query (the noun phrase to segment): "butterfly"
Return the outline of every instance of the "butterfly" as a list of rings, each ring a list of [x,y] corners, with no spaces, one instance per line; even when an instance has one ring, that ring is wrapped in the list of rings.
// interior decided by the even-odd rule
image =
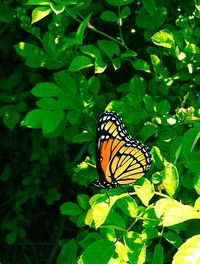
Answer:
[[[115,188],[119,185],[127,185],[131,184],[143,176],[150,168],[151,163],[152,159],[149,148],[137,140],[132,138],[127,132],[125,128],[122,120],[116,112],[108,110],[102,113],[99,118],[98,123],[96,137],[96,166],[99,178],[93,182],[94,185],[100,188],[108,190],[111,188]]]

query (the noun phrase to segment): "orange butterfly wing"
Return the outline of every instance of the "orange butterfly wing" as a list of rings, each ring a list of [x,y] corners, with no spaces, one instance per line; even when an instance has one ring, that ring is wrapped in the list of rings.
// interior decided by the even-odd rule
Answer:
[[[116,187],[120,184],[130,184],[144,175],[145,172],[149,169],[151,161],[151,155],[148,148],[138,141],[132,138],[127,132],[124,128],[124,125],[120,117],[113,111],[106,111],[100,116],[98,125],[97,134],[96,157],[97,170],[100,178],[93,183],[101,188],[105,188],[107,189]]]

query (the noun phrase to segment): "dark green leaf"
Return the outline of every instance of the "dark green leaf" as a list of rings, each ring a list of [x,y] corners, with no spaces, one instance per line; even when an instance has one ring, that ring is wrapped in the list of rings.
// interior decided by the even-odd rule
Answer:
[[[153,17],[155,17],[155,15],[157,8],[154,0],[142,0],[144,7],[146,11],[147,12]]]
[[[76,240],[71,240],[68,242],[63,246],[61,251],[59,255],[58,254],[57,262],[55,263],[60,264],[75,264],[76,262],[77,246],[76,242],[74,241]]]
[[[163,236],[169,243],[177,248],[179,248],[183,242],[183,238],[182,240],[181,236],[174,232],[170,231],[169,231],[165,233],[164,232]]]
[[[116,14],[112,11],[107,10],[103,12],[100,17],[101,19],[109,22],[113,22],[117,21],[118,17],[117,18]]]
[[[118,6],[127,5],[135,1],[136,0],[106,0],[110,5],[114,6]]]
[[[152,264],[163,264],[164,260],[164,250],[161,244],[158,244],[155,246],[153,259]]]
[[[12,130],[17,124],[19,121],[20,117],[19,112],[14,109],[8,109],[4,114],[3,118],[3,122],[5,125],[7,127]]]

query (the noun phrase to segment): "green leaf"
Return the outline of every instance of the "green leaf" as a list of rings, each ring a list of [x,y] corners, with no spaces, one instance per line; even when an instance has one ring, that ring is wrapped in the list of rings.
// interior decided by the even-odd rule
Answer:
[[[146,248],[143,238],[142,240],[142,236],[134,231],[128,231],[124,237],[125,243],[128,248],[129,248],[128,253],[129,262],[132,263],[142,264],[145,263],[146,259]]]
[[[74,264],[76,263],[77,247],[76,241],[72,239],[63,246],[61,251],[57,258],[57,260],[56,264]]]
[[[88,234],[80,241],[80,245],[84,248],[86,248],[90,245],[99,240],[102,239],[101,235],[97,233],[90,233]]]
[[[20,116],[19,112],[14,109],[13,109],[9,107],[7,107],[7,109],[4,113],[3,118],[3,122],[7,128],[9,128],[10,130],[14,130],[13,129],[17,124],[19,122]]]
[[[105,222],[108,215],[113,205],[120,199],[128,195],[126,194],[120,194],[122,195],[117,195],[109,197],[109,202],[108,199],[105,195],[96,195],[91,198],[90,203],[92,206],[91,210],[89,210],[86,218],[86,222],[87,224],[91,224],[92,221],[94,221],[95,227],[98,228]],[[103,202],[102,200],[103,198]]]
[[[124,214],[129,216],[133,218],[135,218],[138,214],[138,206],[136,202],[132,197],[128,196],[125,197],[117,201],[116,206],[117,207],[121,209],[119,210],[122,210]]]
[[[121,65],[121,62],[119,58],[113,58],[115,59],[111,59],[111,62],[115,70],[119,69]]]
[[[29,67],[35,68],[42,67],[44,64],[45,58],[46,60],[46,55],[43,50],[42,50],[38,47],[35,45],[23,42],[21,42],[14,46],[14,47],[18,54],[23,57],[26,58],[26,65],[31,66]]]
[[[22,127],[23,126],[25,126],[29,128],[41,128],[43,119],[46,113],[47,112],[41,109],[35,109],[31,111],[26,115],[25,119],[21,122]]]
[[[113,58],[114,54],[115,55],[119,56],[120,52],[120,50],[118,44],[113,41],[107,40],[99,40],[98,43],[99,46],[105,53],[109,58]]]
[[[56,201],[60,200],[61,196],[61,193],[56,189],[58,188],[53,187],[51,189],[50,187],[45,195],[45,199],[47,203],[47,205],[51,205],[55,203],[55,201]]]
[[[137,53],[135,51],[131,50],[126,50],[125,52],[120,54],[121,58],[123,59],[135,57],[137,56]]]
[[[127,6],[125,6],[122,10],[120,14],[120,18],[124,19],[128,17],[130,14],[131,16],[131,11],[129,7]]]
[[[151,55],[151,60],[155,73],[163,77],[168,77],[169,74],[167,68],[164,68],[162,65],[161,61],[157,55]]]
[[[54,74],[54,78],[56,82],[59,86],[61,90],[65,93],[69,94],[69,93],[77,96],[78,89],[76,79],[72,74],[68,73],[65,71],[61,71]]]
[[[88,88],[91,93],[95,95],[96,95],[98,94],[100,90],[100,86],[101,84],[99,78],[98,78],[94,76],[93,76],[89,79],[88,83],[89,87]]]
[[[179,246],[183,243],[183,239],[176,233],[171,231],[169,231],[165,233],[164,232],[163,236],[169,243],[177,248],[179,248]]]
[[[117,15],[112,11],[107,10],[103,12],[100,17],[102,20],[109,22],[116,22],[118,19]]]
[[[17,238],[17,236],[16,232],[10,232],[6,237],[6,243],[9,245],[13,245],[15,242]]]
[[[93,139],[91,134],[86,131],[82,131],[84,132],[75,135],[73,139],[73,142],[78,143],[80,143],[92,141],[92,139]]]
[[[49,97],[58,96],[62,91],[58,86],[53,83],[47,82],[43,82],[45,83],[40,83],[36,84],[32,90],[31,89],[31,93],[37,97]]]
[[[122,215],[114,211],[112,211],[107,217],[105,222],[104,223],[105,226],[112,226],[112,228],[116,229],[125,230],[126,228],[126,226],[124,218]]]
[[[56,5],[51,2],[50,6],[53,12],[57,15],[61,13],[65,10],[65,6],[62,4]]]
[[[151,73],[150,68],[147,62],[141,59],[138,59],[133,62],[132,63],[133,67],[137,70],[146,71],[144,72],[150,73],[150,71]]]
[[[57,110],[53,111],[46,111],[46,113],[43,118],[42,126],[43,132],[44,134],[48,134],[56,130],[60,123],[63,121],[64,117],[64,111],[62,110]]]
[[[154,110],[154,101],[153,97],[150,96],[146,94],[143,99],[144,100],[145,108],[146,108],[148,112],[153,112]]]
[[[167,18],[168,17],[167,8],[163,6],[158,6],[156,10],[155,17],[154,15],[155,21],[155,25],[156,23],[157,28],[160,28],[163,24]]]
[[[85,56],[81,55],[76,57],[72,60],[72,61],[69,67],[69,71],[75,72],[80,70],[83,69],[93,66],[94,64],[91,59]]]
[[[107,1],[110,5],[115,6],[120,6],[127,5],[135,1],[136,0],[106,0],[106,3]]]
[[[187,205],[184,205],[175,200],[166,198],[163,198],[156,202],[155,207],[155,212],[157,216],[157,217],[162,218],[163,227],[164,226],[170,226],[178,224],[191,219],[200,219],[200,214],[196,209],[191,206]]]
[[[101,59],[101,54],[98,48],[94,45],[88,44],[89,45],[85,45],[81,47],[80,48],[81,52],[82,52],[87,55],[93,57],[91,58],[96,58]]]
[[[130,91],[137,95],[139,97],[143,98],[145,96],[146,90],[146,84],[145,80],[141,77],[137,75],[133,75],[135,76],[130,80],[130,85],[129,83],[130,89]]]
[[[148,138],[152,136],[156,133],[157,129],[153,124],[145,124],[143,128],[141,129],[139,135],[140,133],[140,137],[143,143],[144,142],[148,139]]]
[[[0,5],[0,22],[7,23],[13,23],[14,18],[16,10],[15,12],[15,10],[12,6],[5,2],[6,3],[1,2]]]
[[[84,37],[85,30],[88,26],[88,25],[91,15],[88,15],[90,16],[86,17],[80,25],[77,31],[76,36],[77,44],[81,45],[83,41]]]
[[[179,176],[178,171],[176,167],[176,166],[171,163],[166,163],[165,166],[164,170],[162,174],[163,181],[162,179],[163,186],[167,193],[172,197],[173,197],[179,185]]]
[[[147,13],[148,12],[150,15],[151,16],[156,18],[155,14],[157,9],[156,5],[154,0],[142,0],[144,7]]]
[[[199,174],[195,176],[193,180],[194,187],[198,195],[199,194],[200,196],[200,174]]]
[[[200,137],[200,127],[198,126],[196,126],[186,131],[183,137],[182,142],[182,152],[184,155],[186,159],[193,150],[198,141]]]
[[[145,206],[148,206],[149,204],[149,202],[154,195],[154,188],[150,181],[149,180],[145,178],[143,183],[142,186],[136,185],[134,185],[134,188],[137,195]]]
[[[50,14],[52,11],[50,7],[46,6],[40,6],[42,7],[37,7],[33,9],[32,14],[32,19],[31,23],[33,24],[39,21]]]
[[[62,107],[59,103],[58,101],[53,98],[49,97],[45,97],[47,98],[43,98],[39,100],[36,102],[37,106],[38,106],[43,109],[50,110],[62,109]]]
[[[69,215],[73,216],[74,215],[78,215],[82,213],[82,209],[75,203],[71,202],[66,202],[62,204],[60,208],[61,214],[65,215]]]
[[[157,244],[155,247],[154,252],[152,263],[153,264],[163,264],[164,262],[164,252],[163,248],[161,244]]]
[[[28,0],[26,3],[26,5],[50,5],[51,2],[48,0]]]
[[[200,235],[196,235],[186,240],[186,242],[182,245],[181,246],[174,256],[173,259],[172,264],[188,263],[189,264],[200,263],[200,256],[199,252],[200,244]]]
[[[152,150],[151,151],[153,160],[155,164],[159,169],[163,169],[164,165],[166,162],[166,161],[162,155],[159,148],[157,146],[153,146]]]
[[[89,208],[89,201],[90,197],[88,195],[84,194],[80,194],[77,196],[77,200],[80,207],[84,210],[88,210]]]
[[[108,263],[112,256],[115,250],[115,243],[108,240],[103,239],[95,242],[88,247],[86,249],[81,256],[78,262],[78,264],[94,263],[97,264],[108,264]]]
[[[175,47],[175,43],[173,35],[170,31],[166,30],[162,30],[156,33],[152,36],[152,40],[155,45],[161,46],[167,48],[169,48],[170,49]]]
[[[68,121],[73,125],[74,125],[78,122],[79,116],[80,118],[81,113],[79,109],[74,110],[68,111],[67,116]]]
[[[107,67],[107,64],[101,60],[97,59],[95,61],[95,73],[103,73]]]
[[[156,108],[157,106],[157,113],[161,116],[165,116],[169,113],[170,109],[170,105],[169,101],[165,100],[161,100],[157,105]]]

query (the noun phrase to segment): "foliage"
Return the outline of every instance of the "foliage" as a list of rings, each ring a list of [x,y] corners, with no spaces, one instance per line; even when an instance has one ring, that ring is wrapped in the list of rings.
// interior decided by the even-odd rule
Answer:
[[[199,29],[200,5],[199,1],[183,1],[135,0],[78,1],[39,0],[17,1],[11,0],[0,4],[1,40],[0,48],[3,62],[0,67],[1,100],[0,115],[2,121],[1,152],[1,175],[2,241],[0,259],[1,263],[89,263],[183,263],[189,258],[191,263],[199,262],[198,250],[200,227],[199,223],[200,215],[200,151],[199,147],[200,129],[200,71],[199,66],[200,50],[199,41],[200,33]],[[126,187],[126,193],[121,188],[109,190],[108,195],[92,186],[91,182],[98,177],[95,167],[95,134],[98,115],[106,109],[112,109],[121,115],[130,134],[152,148],[153,163],[147,175],[133,186]]]

